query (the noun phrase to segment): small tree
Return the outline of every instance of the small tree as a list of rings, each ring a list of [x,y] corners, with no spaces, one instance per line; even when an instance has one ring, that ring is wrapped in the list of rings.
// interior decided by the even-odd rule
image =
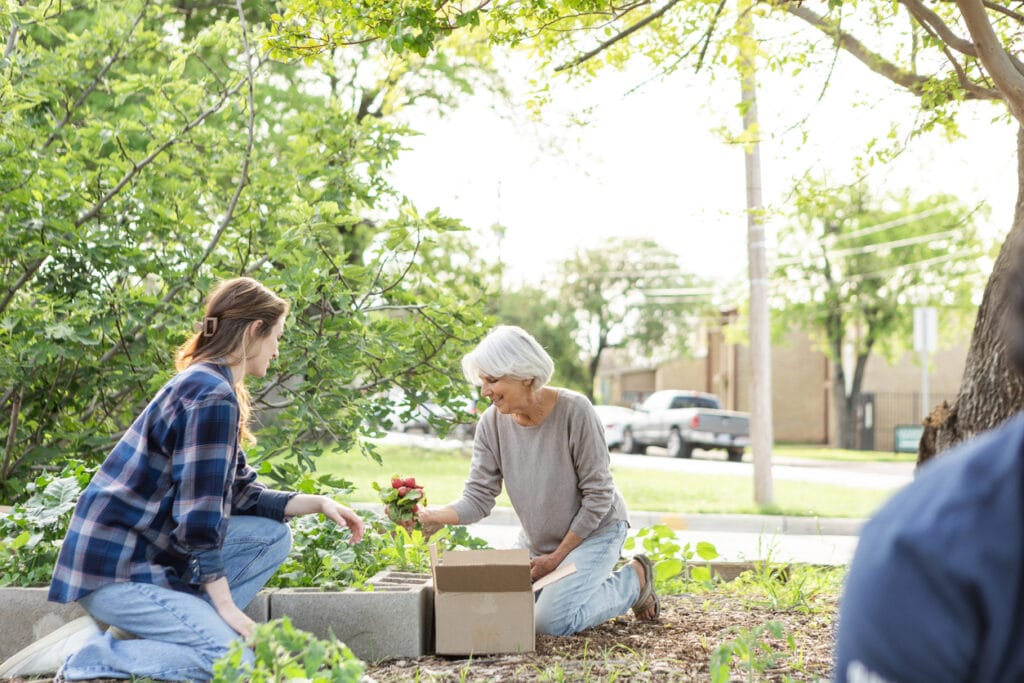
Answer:
[[[904,196],[874,197],[862,183],[840,187],[806,181],[794,191],[794,209],[779,234],[780,250],[774,276],[778,325],[801,327],[822,339],[822,345],[833,366],[833,395],[837,413],[839,446],[855,448],[856,411],[869,358],[876,351],[890,357],[905,349],[912,336],[912,308],[925,305],[942,307],[946,333],[962,330],[977,304],[971,297],[983,286],[983,271],[978,262],[990,252],[979,238],[974,223],[978,212],[962,205],[955,197],[938,195],[918,202]],[[844,365],[844,351],[852,350],[852,367]]]
[[[583,355],[575,336],[576,326],[575,316],[570,304],[552,293],[552,288],[538,285],[525,285],[498,293],[495,298],[494,315],[500,323],[517,325],[531,333],[551,356],[555,365],[555,372],[551,383],[588,394],[590,385],[586,366],[582,359]]]
[[[602,354],[609,348],[624,347],[638,353],[649,354],[656,350],[684,351],[686,339],[696,317],[702,308],[701,299],[686,298],[686,294],[703,293],[703,283],[680,269],[678,256],[650,239],[614,238],[603,247],[579,250],[560,265],[559,299],[575,311],[575,336],[587,360],[586,375],[588,395],[592,397],[594,380]]]
[[[302,65],[270,61],[260,48],[267,16],[238,4],[202,12],[141,0],[109,3],[86,0],[77,3],[21,2],[1,10],[0,135],[0,405],[3,418],[0,500],[22,489],[30,469],[67,457],[100,458],[172,371],[172,352],[197,322],[203,297],[216,279],[243,274],[256,277],[294,303],[281,358],[253,392],[267,424],[250,456],[274,462],[273,474],[284,479],[313,466],[315,456],[330,443],[346,448],[381,429],[388,386],[399,384],[418,396],[450,396],[465,389],[452,380],[459,358],[484,330],[482,273],[471,249],[443,237],[462,226],[435,211],[420,212],[387,184],[387,172],[411,131],[388,116],[418,94],[440,102],[443,78],[459,80],[446,91],[454,95],[468,80],[449,55],[404,65],[362,90],[350,63],[325,53]],[[359,66],[386,56],[376,48],[360,52]]]

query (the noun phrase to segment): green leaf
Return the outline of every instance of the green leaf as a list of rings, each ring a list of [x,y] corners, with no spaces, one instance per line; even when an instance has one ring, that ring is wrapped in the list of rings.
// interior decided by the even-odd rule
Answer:
[[[719,555],[715,546],[709,542],[701,541],[697,543],[696,550],[698,556],[705,561],[709,561],[717,559]]]

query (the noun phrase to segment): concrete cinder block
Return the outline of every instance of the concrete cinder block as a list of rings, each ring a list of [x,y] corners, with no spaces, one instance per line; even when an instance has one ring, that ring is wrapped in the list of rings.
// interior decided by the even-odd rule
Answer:
[[[270,620],[270,612],[271,596],[276,589],[264,589],[258,593],[244,611],[248,616],[258,623],[264,623]]]
[[[1,587],[0,592],[0,661],[5,660],[23,648],[67,623],[86,614],[77,603],[66,604],[47,602],[48,587],[26,588]]]
[[[375,589],[371,591],[348,590],[327,592],[314,588],[279,589],[271,595],[271,620],[287,616],[296,627],[314,634],[324,640],[332,635],[347,645],[356,656],[369,662],[402,657],[418,657],[432,652],[433,622],[433,589],[430,575],[386,571],[366,582]]]

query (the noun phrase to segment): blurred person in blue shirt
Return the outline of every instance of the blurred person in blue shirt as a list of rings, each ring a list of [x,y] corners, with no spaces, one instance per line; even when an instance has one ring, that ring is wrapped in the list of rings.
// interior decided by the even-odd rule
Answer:
[[[913,482],[894,495],[862,530],[841,599],[834,678],[837,683],[988,683],[1024,681],[1024,415],[1020,413],[999,426],[922,464]],[[1006,319],[1007,347],[1018,371],[1024,372],[1024,276],[1011,277],[1010,302]]]

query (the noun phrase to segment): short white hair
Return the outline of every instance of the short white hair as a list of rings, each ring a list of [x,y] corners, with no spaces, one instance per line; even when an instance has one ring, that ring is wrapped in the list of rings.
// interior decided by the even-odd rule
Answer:
[[[554,364],[552,359],[534,337],[520,327],[508,325],[501,325],[491,330],[472,352],[467,354],[462,361],[463,372],[468,381],[476,385],[481,385],[481,375],[495,378],[505,376],[517,379],[533,379],[533,391],[538,390],[549,382],[554,371]]]

